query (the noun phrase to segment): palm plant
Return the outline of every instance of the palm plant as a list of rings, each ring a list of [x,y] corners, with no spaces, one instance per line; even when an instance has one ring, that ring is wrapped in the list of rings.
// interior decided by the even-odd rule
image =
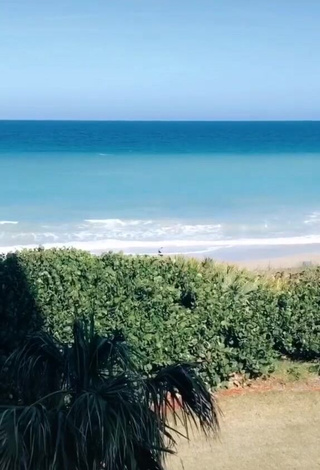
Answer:
[[[75,322],[73,332],[74,340],[72,344],[61,344],[43,331],[28,338],[24,346],[10,357],[10,369],[18,389],[19,399],[14,406],[0,405],[0,469],[6,470],[163,470],[165,457],[168,452],[173,452],[175,431],[170,424],[173,418],[180,421],[188,432],[188,423],[193,423],[207,434],[217,430],[217,409],[210,393],[189,364],[180,364],[156,370],[149,377],[141,374],[135,364],[135,357],[129,349],[121,334],[117,333],[111,338],[100,337],[95,331],[93,321],[88,325],[83,322]]]

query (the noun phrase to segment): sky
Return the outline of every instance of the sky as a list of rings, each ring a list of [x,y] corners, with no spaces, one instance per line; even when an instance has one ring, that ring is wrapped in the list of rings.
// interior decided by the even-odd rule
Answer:
[[[0,119],[165,120],[320,120],[320,0],[50,0],[0,0]]]

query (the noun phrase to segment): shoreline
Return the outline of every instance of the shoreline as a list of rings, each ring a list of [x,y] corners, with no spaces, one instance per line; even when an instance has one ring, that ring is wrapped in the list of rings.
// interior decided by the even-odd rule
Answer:
[[[305,267],[316,266],[320,265],[320,253],[301,253],[285,256],[281,256],[273,258],[266,258],[246,260],[241,261],[227,262],[227,264],[233,264],[241,268],[252,270],[272,270],[277,269],[281,270],[302,268]]]
[[[219,262],[234,265],[244,269],[255,270],[296,269],[311,266],[320,265],[320,244],[313,245],[284,246],[264,247],[248,247],[241,249],[230,249],[228,252],[224,250],[209,257]]]
[[[320,244],[314,244],[312,245],[300,245],[263,247],[247,246],[223,248],[223,249],[205,252],[200,251],[188,252],[177,250],[173,252],[167,252],[165,248],[161,250],[161,255],[165,257],[174,257],[179,256],[191,259],[192,258],[200,260],[209,259],[215,262],[255,271],[256,270],[295,269],[312,266],[320,265]],[[4,255],[25,250],[44,249],[75,249],[93,254],[98,256],[104,253],[112,252],[117,253],[122,253],[126,255],[136,255],[159,256],[160,250],[149,251],[149,252],[139,249],[129,251],[118,249],[112,246],[108,249],[89,249],[81,243],[76,243],[32,245],[9,247],[0,247],[0,253]],[[161,242],[158,246],[161,247]]]

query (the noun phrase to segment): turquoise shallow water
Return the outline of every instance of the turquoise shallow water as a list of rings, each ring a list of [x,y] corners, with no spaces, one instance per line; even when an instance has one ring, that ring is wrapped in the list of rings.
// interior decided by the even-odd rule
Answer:
[[[264,252],[267,247],[309,246],[320,241],[320,122],[210,123],[157,122],[149,123],[109,122],[27,122],[1,121],[0,126],[0,164],[1,172],[0,203],[0,251],[7,251],[16,247],[44,245],[75,246],[99,252],[110,249],[119,249],[129,252],[156,253],[159,248],[168,253],[176,252],[205,254],[234,252],[237,248]]]

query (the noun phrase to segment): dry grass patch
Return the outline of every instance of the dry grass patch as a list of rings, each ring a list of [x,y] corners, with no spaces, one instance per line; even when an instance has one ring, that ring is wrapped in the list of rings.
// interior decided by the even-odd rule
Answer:
[[[316,391],[305,391],[285,390],[260,393],[248,393],[237,396],[221,396],[219,402],[223,415],[221,419],[221,431],[219,437],[214,440],[207,440],[196,434],[191,439],[190,444],[181,438],[178,444],[179,454],[169,458],[168,465],[169,470],[234,470],[320,470],[320,393]]]

